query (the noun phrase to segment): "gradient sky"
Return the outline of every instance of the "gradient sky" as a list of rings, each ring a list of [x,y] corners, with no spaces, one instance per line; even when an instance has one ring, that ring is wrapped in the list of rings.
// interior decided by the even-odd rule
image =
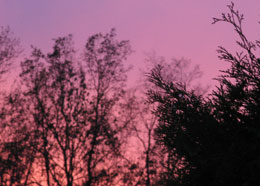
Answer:
[[[183,57],[191,60],[193,64],[199,64],[204,74],[202,82],[205,83],[214,84],[212,78],[217,77],[218,70],[226,68],[225,63],[218,60],[216,51],[217,46],[221,45],[231,49],[235,47],[235,41],[237,37],[234,33],[233,28],[225,24],[211,25],[212,17],[220,17],[222,12],[227,12],[227,5],[231,1],[223,0],[114,0],[6,0],[0,0],[0,26],[4,26],[9,25],[14,34],[21,39],[22,46],[24,49],[24,54],[29,54],[31,45],[37,46],[45,51],[49,51],[53,43],[52,39],[60,36],[64,36],[68,34],[73,34],[75,40],[76,48],[82,51],[86,39],[91,35],[100,32],[104,33],[108,32],[111,28],[115,27],[118,34],[118,39],[125,39],[130,40],[132,47],[135,52],[129,57],[127,62],[136,68],[130,74],[130,81],[133,83],[137,75],[138,68],[143,67],[143,62],[145,57],[145,53],[155,51],[157,55],[164,56],[168,59],[172,57],[180,58]],[[258,21],[260,21],[260,0],[238,0],[234,2],[236,7],[245,14],[244,29],[249,38],[254,40],[259,39],[258,35],[260,28]]]

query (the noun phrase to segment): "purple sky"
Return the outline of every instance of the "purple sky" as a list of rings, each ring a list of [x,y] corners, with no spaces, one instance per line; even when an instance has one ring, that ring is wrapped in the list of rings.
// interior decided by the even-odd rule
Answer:
[[[157,55],[164,56],[168,59],[172,57],[180,58],[183,57],[191,60],[193,64],[200,64],[201,68],[204,73],[203,82],[212,84],[212,78],[218,74],[218,70],[225,68],[225,63],[218,61],[216,50],[218,45],[222,45],[228,48],[234,48],[236,36],[234,34],[233,28],[224,24],[211,25],[212,17],[219,17],[222,12],[227,12],[226,6],[231,1],[223,0],[126,0],[34,0],[0,0],[0,26],[4,26],[9,25],[16,36],[20,38],[26,55],[29,53],[31,44],[37,46],[45,51],[49,51],[52,44],[52,39],[60,36],[64,36],[71,33],[74,37],[77,49],[82,50],[88,36],[100,32],[106,33],[113,27],[117,28],[118,39],[125,39],[130,40],[132,47],[135,52],[129,57],[128,63],[133,65],[135,69],[130,75],[130,80],[134,80],[138,70],[143,64],[145,53],[155,51]],[[260,0],[254,0],[246,1],[244,0],[236,0],[235,7],[245,14],[244,29],[249,38],[254,40],[259,39],[258,35],[260,28],[258,21],[260,21]]]

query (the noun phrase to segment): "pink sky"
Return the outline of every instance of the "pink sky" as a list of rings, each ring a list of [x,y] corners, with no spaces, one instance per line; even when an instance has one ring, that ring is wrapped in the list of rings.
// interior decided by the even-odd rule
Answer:
[[[88,36],[100,32],[106,33],[113,27],[117,28],[118,39],[125,39],[130,40],[132,47],[135,52],[130,56],[127,62],[135,67],[130,76],[132,84],[137,77],[138,68],[143,67],[143,62],[145,57],[145,53],[155,51],[157,55],[164,56],[168,59],[172,57],[180,58],[183,57],[191,60],[193,64],[199,64],[204,74],[202,82],[212,84],[213,80],[210,80],[218,75],[218,70],[225,68],[225,63],[218,60],[216,50],[218,45],[222,45],[230,49],[234,48],[236,36],[234,34],[233,28],[224,24],[211,25],[212,17],[219,17],[222,12],[227,12],[226,6],[231,1],[223,0],[120,0],[41,0],[0,0],[0,26],[4,26],[9,25],[15,35],[21,39],[22,46],[26,55],[30,52],[30,44],[41,48],[45,51],[49,51],[53,43],[52,39],[60,36],[64,36],[71,33],[74,37],[77,49],[82,50]],[[260,38],[257,34],[260,33],[260,26],[257,21],[260,21],[260,0],[254,0],[246,1],[244,0],[236,0],[235,7],[245,14],[244,29],[249,38],[254,40]]]

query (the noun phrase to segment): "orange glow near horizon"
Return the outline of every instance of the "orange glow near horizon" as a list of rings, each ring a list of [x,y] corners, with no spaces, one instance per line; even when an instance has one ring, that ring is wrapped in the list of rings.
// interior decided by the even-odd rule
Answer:
[[[23,51],[21,55],[13,61],[10,72],[3,77],[3,82],[0,81],[0,99],[4,90],[12,90],[19,79],[19,65],[26,57],[30,58],[31,49],[31,45],[36,47],[42,50],[44,54],[52,51],[55,38],[65,36],[72,33],[75,44],[75,48],[77,52],[77,57],[81,57],[85,45],[88,37],[97,33],[108,33],[111,28],[116,28],[117,40],[129,40],[132,48],[133,52],[126,60],[126,66],[133,66],[133,70],[128,73],[128,87],[133,87],[139,84],[141,76],[140,69],[146,70],[151,68],[146,66],[144,62],[148,55],[154,53],[158,56],[163,56],[167,62],[174,58],[179,59],[183,58],[191,61],[191,66],[199,65],[203,75],[199,81],[202,87],[210,86],[213,90],[218,83],[212,79],[220,74],[219,70],[224,70],[228,67],[228,63],[219,60],[218,55],[216,51],[219,46],[223,46],[227,49],[232,52],[237,50],[236,41],[238,38],[235,32],[231,26],[224,23],[212,24],[213,17],[220,17],[221,13],[228,12],[227,6],[231,2],[224,0],[213,1],[205,0],[198,1],[156,0],[125,0],[73,1],[69,0],[55,1],[50,0],[40,1],[31,0],[21,1],[5,1],[0,1],[0,26],[9,26],[14,36],[20,39]],[[243,27],[246,35],[253,41],[259,39],[260,27],[259,20],[260,22],[260,0],[251,0],[250,3],[243,1],[235,2],[235,8],[244,14],[245,18]],[[128,156],[134,159],[138,159],[135,156],[142,147],[142,143],[135,139],[128,144]],[[42,174],[39,169],[38,175]],[[143,133],[143,137],[148,134]]]

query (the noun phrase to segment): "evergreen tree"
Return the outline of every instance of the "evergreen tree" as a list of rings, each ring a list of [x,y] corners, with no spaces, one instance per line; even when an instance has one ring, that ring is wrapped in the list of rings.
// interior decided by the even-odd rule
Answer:
[[[222,18],[214,18],[214,23],[222,21],[231,24],[234,28],[240,39],[237,43],[242,50],[234,55],[222,46],[217,50],[220,59],[228,62],[232,65],[228,70],[222,71],[223,74],[217,78],[219,85],[217,89],[206,99],[195,94],[194,91],[187,91],[181,83],[175,83],[165,80],[162,75],[162,67],[158,66],[152,70],[148,77],[151,82],[161,89],[159,91],[149,90],[148,95],[150,101],[158,103],[155,113],[159,119],[159,123],[156,129],[156,142],[160,144],[178,160],[171,162],[172,170],[171,174],[163,176],[159,184],[164,185],[200,185],[256,185],[259,181],[258,174],[260,166],[259,151],[260,130],[259,126],[260,122],[259,118],[260,114],[260,59],[255,55],[260,46],[259,41],[253,42],[249,41],[242,30],[242,25],[243,15],[234,9],[234,4],[228,6],[230,12],[226,14],[222,14]]]

